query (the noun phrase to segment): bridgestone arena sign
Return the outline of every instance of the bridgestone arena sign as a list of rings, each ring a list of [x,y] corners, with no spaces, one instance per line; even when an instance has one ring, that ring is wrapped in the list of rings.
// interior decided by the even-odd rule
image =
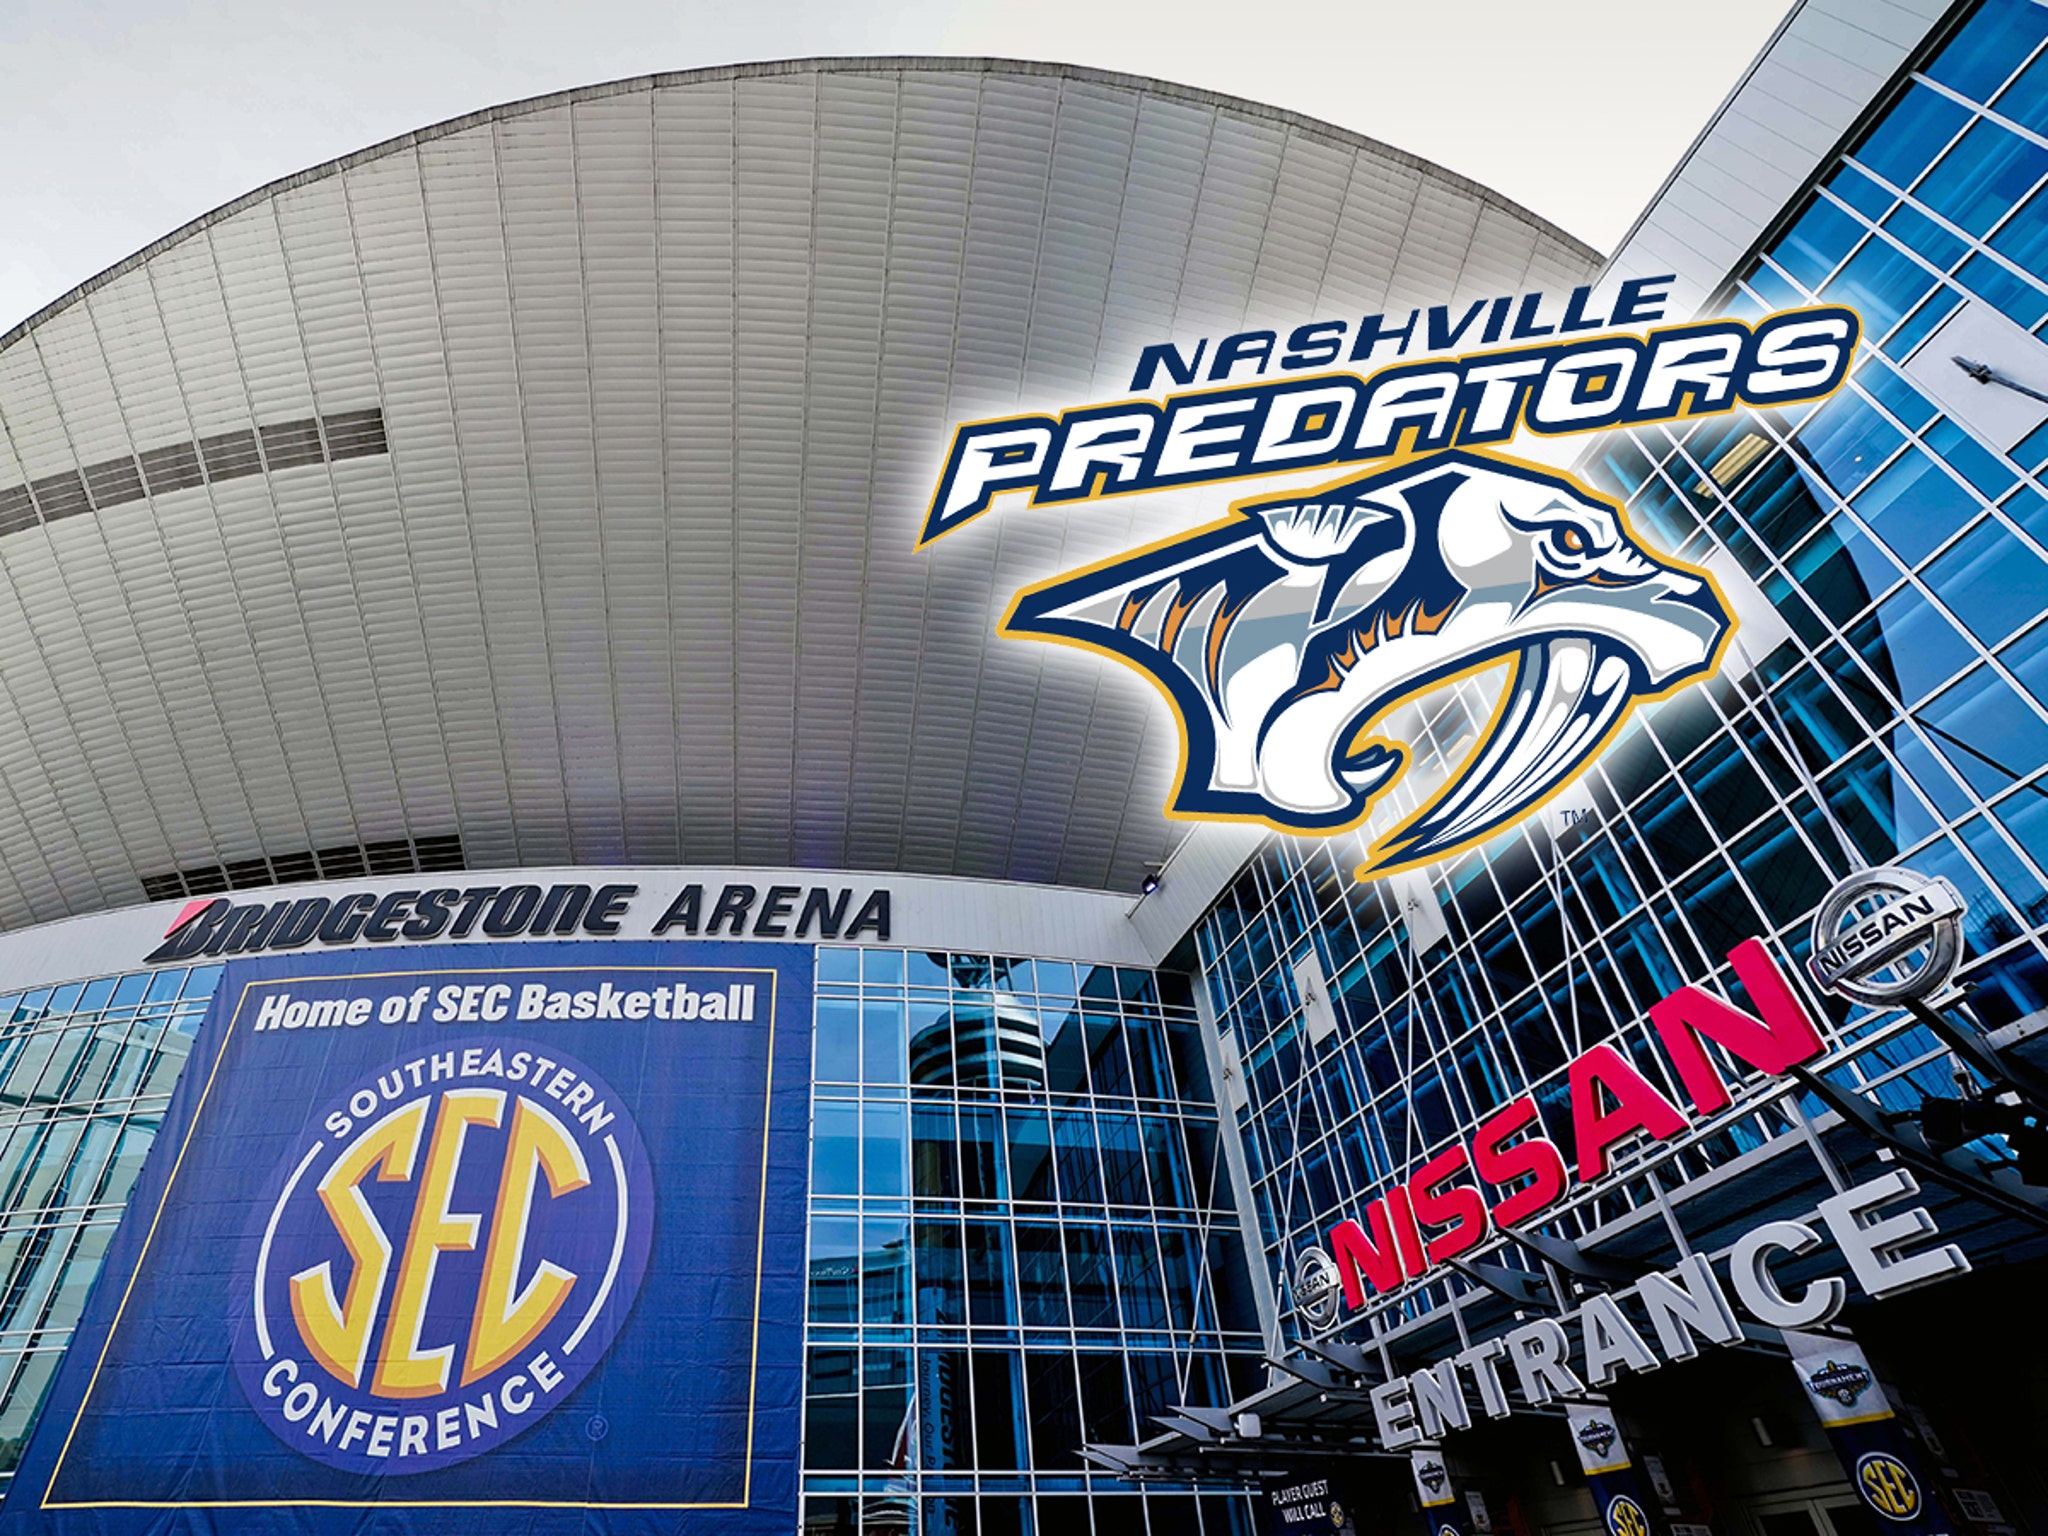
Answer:
[[[222,897],[190,903],[175,919],[161,944],[144,958],[150,964],[327,947],[483,938],[612,937],[622,933],[640,892],[639,885],[518,884],[400,890],[241,903]],[[654,937],[716,937],[889,942],[891,934],[891,891],[871,888],[857,901],[852,887],[726,884],[709,893],[702,883],[683,885],[645,931]]]

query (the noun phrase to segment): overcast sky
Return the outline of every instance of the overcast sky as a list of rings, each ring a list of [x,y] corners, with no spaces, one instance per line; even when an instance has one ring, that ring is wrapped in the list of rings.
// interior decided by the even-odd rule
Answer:
[[[1377,137],[1489,185],[1604,251],[1611,248],[1777,25],[1787,0],[1323,0],[675,0],[0,0],[0,328],[12,325],[74,285],[186,221],[267,181],[408,130],[500,102],[625,76],[772,58],[838,54],[990,55],[1064,61],[1160,77],[1287,107]]]

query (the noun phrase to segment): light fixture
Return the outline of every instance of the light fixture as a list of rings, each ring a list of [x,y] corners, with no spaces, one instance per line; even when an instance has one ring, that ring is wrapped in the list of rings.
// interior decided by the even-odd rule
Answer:
[[[1156,892],[1160,887],[1162,881],[1164,866],[1160,864],[1146,864],[1140,884],[1141,894],[1148,896]]]
[[[1262,1420],[1257,1412],[1245,1411],[1236,1415],[1234,1427],[1239,1438],[1247,1440],[1259,1439],[1262,1434]]]

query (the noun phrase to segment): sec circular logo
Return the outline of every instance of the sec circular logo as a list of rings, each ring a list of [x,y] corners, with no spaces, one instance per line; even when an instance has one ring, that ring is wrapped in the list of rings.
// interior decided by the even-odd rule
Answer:
[[[1868,1452],[1859,1458],[1856,1469],[1856,1481],[1859,1493],[1866,1503],[1882,1517],[1895,1522],[1907,1522],[1919,1514],[1922,1504],[1922,1496],[1915,1477],[1899,1458],[1884,1452]]]
[[[1644,1511],[1634,1499],[1626,1495],[1617,1495],[1608,1503],[1605,1522],[1610,1536],[1649,1536],[1650,1526]]]
[[[555,1048],[513,1039],[469,1039],[455,1048],[420,1050],[332,1096],[281,1161],[274,1188],[244,1246],[235,1351],[239,1382],[256,1413],[286,1446],[336,1469],[379,1476],[425,1472],[474,1458],[523,1433],[565,1401],[604,1355],[631,1307],[647,1266],[654,1202],[645,1148],[621,1098],[592,1070]]]

